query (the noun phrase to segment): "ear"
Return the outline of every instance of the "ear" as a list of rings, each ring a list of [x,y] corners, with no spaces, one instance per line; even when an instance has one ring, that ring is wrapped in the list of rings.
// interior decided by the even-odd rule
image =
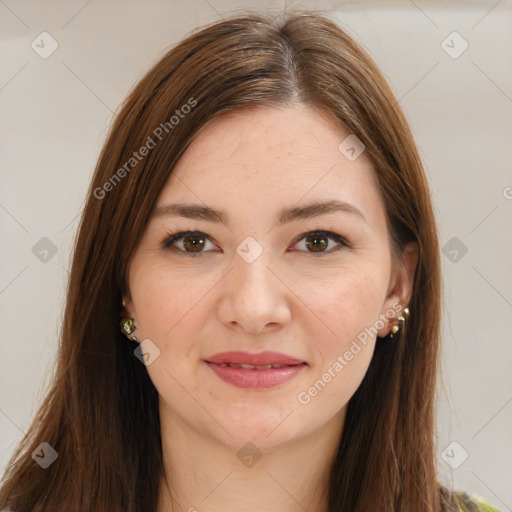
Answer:
[[[122,301],[123,309],[122,313],[126,318],[130,318],[134,319],[135,310],[132,299],[131,300],[130,295],[129,293],[127,294],[122,296]]]
[[[393,269],[387,296],[382,309],[380,318],[385,319],[385,324],[378,332],[378,337],[385,337],[396,323],[396,319],[401,315],[403,311],[409,304],[411,299],[414,286],[414,280],[418,259],[418,247],[416,242],[410,242],[404,248],[401,259],[396,264]],[[390,311],[395,313],[392,317]]]

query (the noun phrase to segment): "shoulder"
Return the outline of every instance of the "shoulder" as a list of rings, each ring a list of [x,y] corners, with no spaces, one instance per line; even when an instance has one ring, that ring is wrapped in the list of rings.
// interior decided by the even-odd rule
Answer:
[[[486,501],[475,494],[469,496],[465,491],[460,491],[455,494],[458,507],[457,510],[461,512],[500,512],[486,502]]]

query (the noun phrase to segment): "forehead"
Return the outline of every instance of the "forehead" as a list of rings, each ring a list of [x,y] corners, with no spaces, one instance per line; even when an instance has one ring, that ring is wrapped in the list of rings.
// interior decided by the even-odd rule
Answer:
[[[384,215],[384,208],[376,182],[375,172],[371,163],[363,153],[354,161],[349,160],[339,149],[339,145],[350,133],[341,127],[324,112],[304,106],[287,107],[260,107],[224,114],[207,124],[198,134],[174,168],[157,201],[156,207],[172,202],[187,202],[202,203],[215,208],[233,210],[234,216],[264,211],[274,212],[285,206],[322,200],[339,200],[354,203],[369,221],[375,221]]]

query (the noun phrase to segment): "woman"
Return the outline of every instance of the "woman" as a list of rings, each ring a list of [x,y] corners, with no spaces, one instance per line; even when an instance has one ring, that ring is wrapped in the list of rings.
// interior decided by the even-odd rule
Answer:
[[[440,485],[435,470],[434,399],[439,351],[441,275],[436,228],[427,181],[410,130],[395,97],[369,56],[332,21],[312,12],[298,12],[281,20],[251,13],[215,23],[192,34],[165,55],[137,85],[118,114],[97,165],[78,232],[67,297],[57,371],[51,389],[4,475],[0,506],[15,511],[205,511],[209,510],[434,512],[484,509],[486,505]]]

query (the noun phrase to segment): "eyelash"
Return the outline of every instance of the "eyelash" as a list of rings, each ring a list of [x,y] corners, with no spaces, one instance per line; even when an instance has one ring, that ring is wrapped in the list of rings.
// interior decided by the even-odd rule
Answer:
[[[202,236],[211,241],[209,237],[205,233],[198,231],[190,231],[170,232],[169,231],[161,242],[161,246],[165,249],[170,249],[191,257],[198,257],[203,256],[206,252],[200,252],[194,253],[185,251],[172,246],[173,243],[187,236]],[[294,244],[298,243],[308,236],[315,235],[319,235],[324,236],[340,244],[337,248],[331,249],[326,252],[313,253],[308,251],[302,251],[313,257],[320,257],[330,254],[343,247],[349,248],[353,245],[347,240],[336,233],[324,230],[315,230],[303,234]]]

